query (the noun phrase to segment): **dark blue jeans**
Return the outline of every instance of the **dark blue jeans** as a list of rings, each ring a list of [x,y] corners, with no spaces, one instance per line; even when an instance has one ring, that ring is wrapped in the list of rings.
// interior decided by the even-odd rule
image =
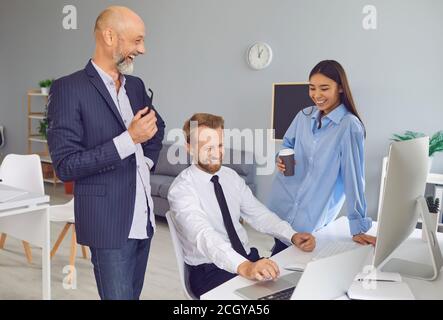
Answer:
[[[91,248],[91,258],[94,268],[94,272],[99,293],[101,300],[138,300],[142,291],[150,247],[153,232],[150,223],[148,223],[148,234],[149,238],[144,240],[128,239],[125,245],[118,249],[101,249]]]

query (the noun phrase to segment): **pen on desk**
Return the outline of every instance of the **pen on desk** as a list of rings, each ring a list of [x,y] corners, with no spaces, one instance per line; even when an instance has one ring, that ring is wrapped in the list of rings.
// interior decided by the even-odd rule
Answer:
[[[394,280],[382,279],[370,279],[372,278],[364,279],[361,278],[357,280],[360,282],[364,282],[366,281],[370,282],[372,281],[381,282],[398,282]]]
[[[300,272],[303,273],[304,271],[304,269],[303,268],[289,267],[284,267],[285,270],[296,272]]]

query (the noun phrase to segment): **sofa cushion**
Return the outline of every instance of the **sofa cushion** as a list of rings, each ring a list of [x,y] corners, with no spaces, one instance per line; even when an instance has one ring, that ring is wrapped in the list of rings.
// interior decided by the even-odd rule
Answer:
[[[160,216],[165,217],[166,213],[169,209],[169,204],[167,199],[166,199],[160,197],[154,196],[152,197],[154,204],[154,213],[158,216]]]
[[[253,181],[253,172],[251,172],[255,169],[252,166],[254,165],[240,164],[223,164],[223,165],[232,169],[239,174],[239,176],[243,178],[246,182],[247,183],[252,183]]]
[[[256,166],[253,152],[243,151],[232,149],[226,149],[223,164],[237,172],[241,177],[245,179],[246,183],[250,184],[254,183],[255,176],[256,172]]]
[[[178,146],[165,143],[161,151],[160,152],[159,157],[154,173],[156,175],[164,175],[168,176],[175,177],[190,165],[189,155],[188,155],[185,146]],[[167,156],[170,152],[174,159],[179,159],[179,152],[184,161],[185,159],[184,163],[172,164],[169,162]]]
[[[174,181],[175,177],[173,177],[162,175],[151,175],[151,194],[152,196],[156,196],[167,199],[167,193],[168,195],[169,188],[173,181]]]

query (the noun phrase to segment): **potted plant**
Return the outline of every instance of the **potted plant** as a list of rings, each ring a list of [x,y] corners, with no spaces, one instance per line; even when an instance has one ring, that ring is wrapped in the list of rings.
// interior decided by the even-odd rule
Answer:
[[[65,194],[69,194],[72,195],[74,191],[74,182],[72,181],[66,181],[68,182],[64,182],[64,184]]]
[[[438,152],[439,152],[443,151],[443,130],[441,130],[437,132],[430,138],[429,147],[429,168],[431,168],[433,156]],[[409,131],[405,131],[405,133],[401,135],[399,134],[393,134],[393,138],[390,140],[397,141],[404,141],[418,138],[427,136],[426,135],[426,134],[419,132]]]
[[[43,80],[39,82],[40,90],[41,88],[41,93],[46,95],[49,94],[49,89],[53,81],[49,79],[45,80]]]
[[[47,113],[47,105],[45,108],[45,116],[41,121],[40,119],[38,130],[39,134],[45,139],[47,139],[47,130],[48,126]]]

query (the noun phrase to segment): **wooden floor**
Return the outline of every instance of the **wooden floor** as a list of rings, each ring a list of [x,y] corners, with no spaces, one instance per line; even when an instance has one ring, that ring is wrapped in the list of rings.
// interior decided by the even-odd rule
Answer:
[[[5,249],[0,251],[0,300],[41,299],[41,250],[32,246],[33,261],[32,265],[27,263],[21,241],[8,237],[5,245]],[[179,279],[176,260],[166,220],[161,218],[157,218],[157,232],[152,242],[144,286],[140,299],[174,300],[184,299]],[[81,258],[81,250],[77,250],[76,270],[77,274],[76,288],[68,289],[63,288],[63,282],[67,274],[63,274],[63,269],[69,262],[70,233],[62,243],[51,263],[52,299],[57,300],[92,300],[99,299],[92,267],[90,260]],[[247,227],[251,244],[259,249],[261,256],[268,256],[273,243],[272,238],[258,233]],[[66,202],[71,198],[64,194],[62,186],[55,188],[48,184],[45,192],[51,196],[51,204],[61,204]],[[51,240],[52,246],[65,225],[59,223],[51,223]],[[90,253],[88,249],[88,257]]]

